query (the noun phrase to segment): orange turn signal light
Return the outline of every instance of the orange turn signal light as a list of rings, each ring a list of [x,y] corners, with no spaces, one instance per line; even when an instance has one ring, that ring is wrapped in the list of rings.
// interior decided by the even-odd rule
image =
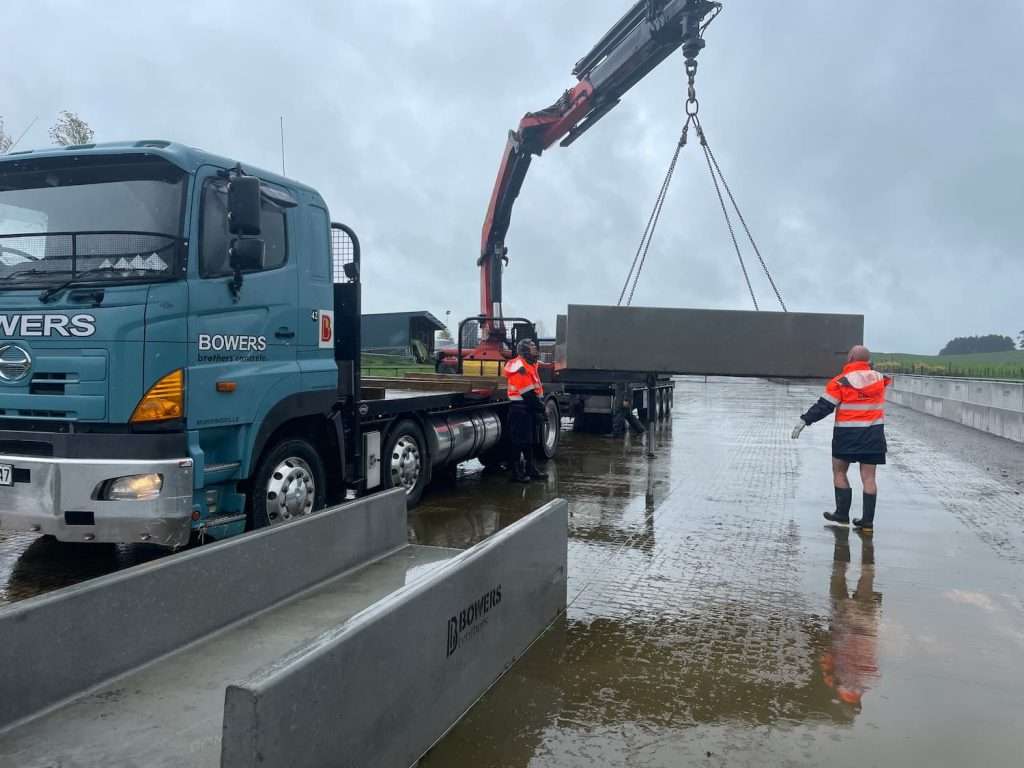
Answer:
[[[135,409],[130,419],[130,423],[153,422],[184,417],[184,373],[182,369],[177,369],[158,380],[145,394]]]
[[[233,393],[237,388],[237,383],[234,381],[218,381],[216,384],[216,391],[222,393]]]

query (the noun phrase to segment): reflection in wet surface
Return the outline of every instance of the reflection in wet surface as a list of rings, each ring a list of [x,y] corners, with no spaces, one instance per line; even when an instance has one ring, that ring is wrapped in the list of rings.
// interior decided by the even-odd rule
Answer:
[[[835,540],[832,576],[830,585],[831,613],[829,646],[821,661],[822,674],[827,685],[843,703],[859,709],[865,694],[878,677],[878,634],[880,619],[881,594],[873,590],[875,567],[873,535],[857,534],[861,541],[861,568],[855,591],[850,594],[847,577],[851,559],[850,528],[836,525],[832,530]]]
[[[52,537],[2,531],[0,535],[0,605],[28,598],[165,556],[168,550],[152,545],[139,544],[125,545],[91,544],[60,542]]]

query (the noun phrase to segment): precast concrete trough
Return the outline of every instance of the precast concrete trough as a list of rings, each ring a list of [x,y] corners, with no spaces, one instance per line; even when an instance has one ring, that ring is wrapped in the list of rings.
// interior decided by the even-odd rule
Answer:
[[[565,320],[558,318],[556,346],[556,367],[576,371],[613,371],[649,374],[676,374],[800,378],[830,378],[841,370],[851,346],[863,343],[864,318],[860,315],[696,309],[570,305]]]
[[[0,613],[0,766],[318,766],[409,766],[415,763],[482,695],[566,607],[567,503],[555,500],[467,551],[408,545],[404,492],[399,489],[336,507],[303,520],[179,554],[12,605]]]

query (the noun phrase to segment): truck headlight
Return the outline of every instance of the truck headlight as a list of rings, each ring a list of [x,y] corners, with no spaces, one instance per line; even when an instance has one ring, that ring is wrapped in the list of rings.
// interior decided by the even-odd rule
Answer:
[[[150,422],[184,417],[184,372],[180,368],[166,375],[156,382],[146,393],[136,407],[129,421],[133,423]]]
[[[97,498],[103,500],[122,501],[126,500],[139,501],[152,500],[158,498],[162,490],[163,476],[157,473],[147,473],[120,477],[103,483]]]

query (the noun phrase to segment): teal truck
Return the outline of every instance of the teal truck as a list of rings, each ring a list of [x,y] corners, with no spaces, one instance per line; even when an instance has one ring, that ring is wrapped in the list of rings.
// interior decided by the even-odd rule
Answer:
[[[503,456],[507,402],[499,388],[430,392],[388,388],[363,391],[360,369],[360,245],[353,229],[333,222],[318,191],[287,178],[176,143],[154,140],[16,152],[0,157],[0,529],[40,532],[66,541],[147,542],[173,548],[204,537],[219,538],[299,518],[329,504],[379,489],[402,486],[414,505],[434,474],[473,457],[495,462]],[[560,419],[552,400],[542,449],[549,458],[557,450]]]

